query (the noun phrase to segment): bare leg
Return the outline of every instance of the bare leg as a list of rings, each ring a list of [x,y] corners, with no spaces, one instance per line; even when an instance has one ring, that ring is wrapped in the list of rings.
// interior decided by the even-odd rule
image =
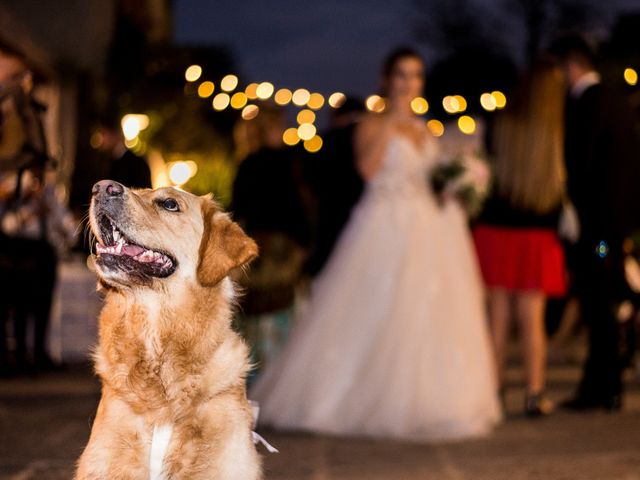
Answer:
[[[496,362],[498,384],[502,387],[507,342],[508,338],[510,319],[510,296],[507,290],[500,288],[490,288],[488,299],[490,328]]]
[[[543,391],[545,386],[546,346],[546,333],[544,329],[544,312],[546,300],[544,293],[537,291],[518,293],[515,296],[517,317],[519,322],[521,343],[523,348],[527,390],[527,394],[537,394]]]

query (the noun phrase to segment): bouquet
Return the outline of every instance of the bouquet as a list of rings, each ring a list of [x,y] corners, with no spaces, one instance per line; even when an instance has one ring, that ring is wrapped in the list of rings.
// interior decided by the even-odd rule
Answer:
[[[430,171],[429,180],[433,190],[442,203],[448,198],[452,197],[458,199],[471,218],[480,212],[489,191],[491,174],[488,164],[480,155],[462,153],[439,163]]]

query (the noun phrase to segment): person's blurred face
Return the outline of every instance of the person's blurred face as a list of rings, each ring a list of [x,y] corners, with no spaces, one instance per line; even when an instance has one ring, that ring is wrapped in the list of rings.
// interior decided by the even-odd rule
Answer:
[[[393,100],[410,101],[414,98],[422,94],[424,85],[424,66],[421,60],[415,57],[404,57],[397,61],[386,82],[387,97]]]

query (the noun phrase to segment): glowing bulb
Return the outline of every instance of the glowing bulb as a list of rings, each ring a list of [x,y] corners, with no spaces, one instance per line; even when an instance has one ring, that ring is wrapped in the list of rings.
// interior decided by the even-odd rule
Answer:
[[[636,85],[638,81],[638,74],[636,70],[632,68],[626,68],[624,71],[624,78],[627,83],[632,86]]]
[[[303,123],[298,127],[297,131],[298,137],[302,140],[309,140],[315,136],[317,129],[313,124],[309,123]]]
[[[467,104],[466,100],[463,96],[459,95],[455,95],[454,98],[458,103],[458,107],[457,112],[463,112],[467,109]]]
[[[276,104],[283,106],[288,104],[291,101],[292,97],[292,92],[288,89],[284,88],[277,91],[274,97]]]
[[[258,105],[250,104],[246,106],[243,108],[241,115],[244,120],[251,120],[255,118],[258,114],[259,113],[259,109]]]
[[[306,109],[304,109],[299,112],[297,116],[297,121],[299,124],[308,123],[312,123],[315,121],[316,117],[315,113],[313,111]]]
[[[242,92],[237,92],[231,97],[230,102],[230,104],[232,108],[236,109],[240,109],[244,107],[247,103],[248,99],[246,94]]]
[[[415,114],[420,115],[425,114],[428,110],[429,106],[427,100],[421,97],[415,97],[411,102],[411,106],[412,110]]]
[[[462,115],[458,120],[458,126],[461,132],[465,134],[470,135],[474,133],[476,129],[476,125],[475,120],[471,117],[466,115]]]
[[[226,93],[218,93],[213,99],[213,100],[212,104],[214,109],[219,111],[223,110],[228,106],[230,102],[230,98],[228,94]]]
[[[188,181],[192,176],[192,169],[187,162],[179,161],[170,165],[169,170],[169,178],[173,184],[178,186],[182,185]]]
[[[207,98],[211,96],[213,94],[214,90],[214,86],[213,82],[209,81],[204,81],[206,82],[201,83],[198,88],[198,95],[202,98]]]
[[[308,140],[304,141],[304,147],[307,152],[314,153],[318,152],[322,147],[323,143],[322,139],[320,136],[316,135],[315,136]]]
[[[501,92],[499,91],[492,91],[491,94],[495,100],[496,106],[497,109],[501,109],[505,107],[507,102],[506,96]]]
[[[346,98],[345,94],[341,92],[335,92],[329,96],[328,102],[331,107],[334,108],[338,108],[345,102]]]
[[[365,104],[368,110],[378,113],[384,111],[385,107],[385,102],[383,98],[378,95],[371,95],[366,99]]]
[[[447,113],[452,114],[453,114],[459,111],[460,106],[459,101],[455,96],[445,96],[442,102],[443,106],[443,107]]]
[[[136,138],[140,132],[148,127],[149,123],[149,117],[144,114],[127,114],[122,117],[121,122],[121,126],[124,136],[126,140],[132,140]]]
[[[232,74],[229,74],[222,78],[220,82],[221,89],[227,92],[229,92],[233,90],[237,87],[238,83],[238,77]]]
[[[310,109],[317,110],[321,108],[324,104],[325,100],[323,96],[319,93],[315,93],[311,94],[309,99],[307,103],[307,105]]]
[[[257,88],[256,93],[258,97],[259,98],[263,100],[270,98],[274,91],[274,85],[269,82],[263,82],[259,84]]]
[[[185,74],[185,79],[189,82],[194,82],[198,80],[202,74],[202,70],[201,66],[197,65],[191,65],[186,69]]]
[[[256,83],[251,83],[245,88],[245,92],[248,98],[252,100],[254,100],[258,98],[257,96],[257,92],[258,84]]]
[[[302,88],[294,91],[292,96],[292,100],[294,104],[298,106],[302,106],[306,105],[310,98],[310,94],[308,90]]]
[[[444,126],[442,122],[438,120],[434,119],[432,119],[427,122],[427,127],[430,131],[433,136],[437,137],[441,137],[444,133]]]
[[[297,129],[292,127],[285,130],[283,134],[283,140],[285,144],[289,146],[293,146],[297,144],[300,140]]]
[[[480,103],[483,109],[487,111],[493,111],[497,108],[496,101],[495,97],[489,93],[483,93],[480,97]]]

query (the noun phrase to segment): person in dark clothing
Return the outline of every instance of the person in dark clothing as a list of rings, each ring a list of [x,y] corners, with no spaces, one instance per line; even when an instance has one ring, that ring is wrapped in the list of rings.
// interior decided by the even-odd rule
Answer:
[[[101,127],[100,132],[102,137],[101,150],[111,156],[112,162],[109,169],[108,178],[116,181],[130,188],[151,188],[151,176],[149,167],[145,159],[135,154],[125,146],[123,134],[119,124],[116,123],[112,124],[106,124]]]
[[[315,198],[316,206],[316,220],[312,251],[306,267],[307,272],[313,276],[317,275],[322,269],[332,252],[333,248],[349,217],[352,209],[359,199],[364,188],[363,181],[355,166],[353,146],[353,134],[358,121],[365,107],[360,100],[348,97],[342,105],[332,113],[331,128],[324,136],[323,148],[318,154],[309,156],[306,174],[308,184]]]
[[[625,290],[623,263],[623,241],[632,230],[640,225],[636,186],[640,178],[640,163],[637,156],[638,140],[633,128],[633,114],[627,102],[613,91],[601,84],[599,75],[594,66],[594,54],[586,42],[576,35],[557,39],[550,49],[562,68],[569,87],[566,109],[565,153],[569,195],[576,208],[580,223],[580,237],[574,248],[576,289],[579,297],[584,320],[589,329],[589,352],[580,384],[574,397],[564,403],[565,407],[575,410],[598,408],[617,410],[622,406],[622,366],[619,350],[619,329],[616,312]]]

